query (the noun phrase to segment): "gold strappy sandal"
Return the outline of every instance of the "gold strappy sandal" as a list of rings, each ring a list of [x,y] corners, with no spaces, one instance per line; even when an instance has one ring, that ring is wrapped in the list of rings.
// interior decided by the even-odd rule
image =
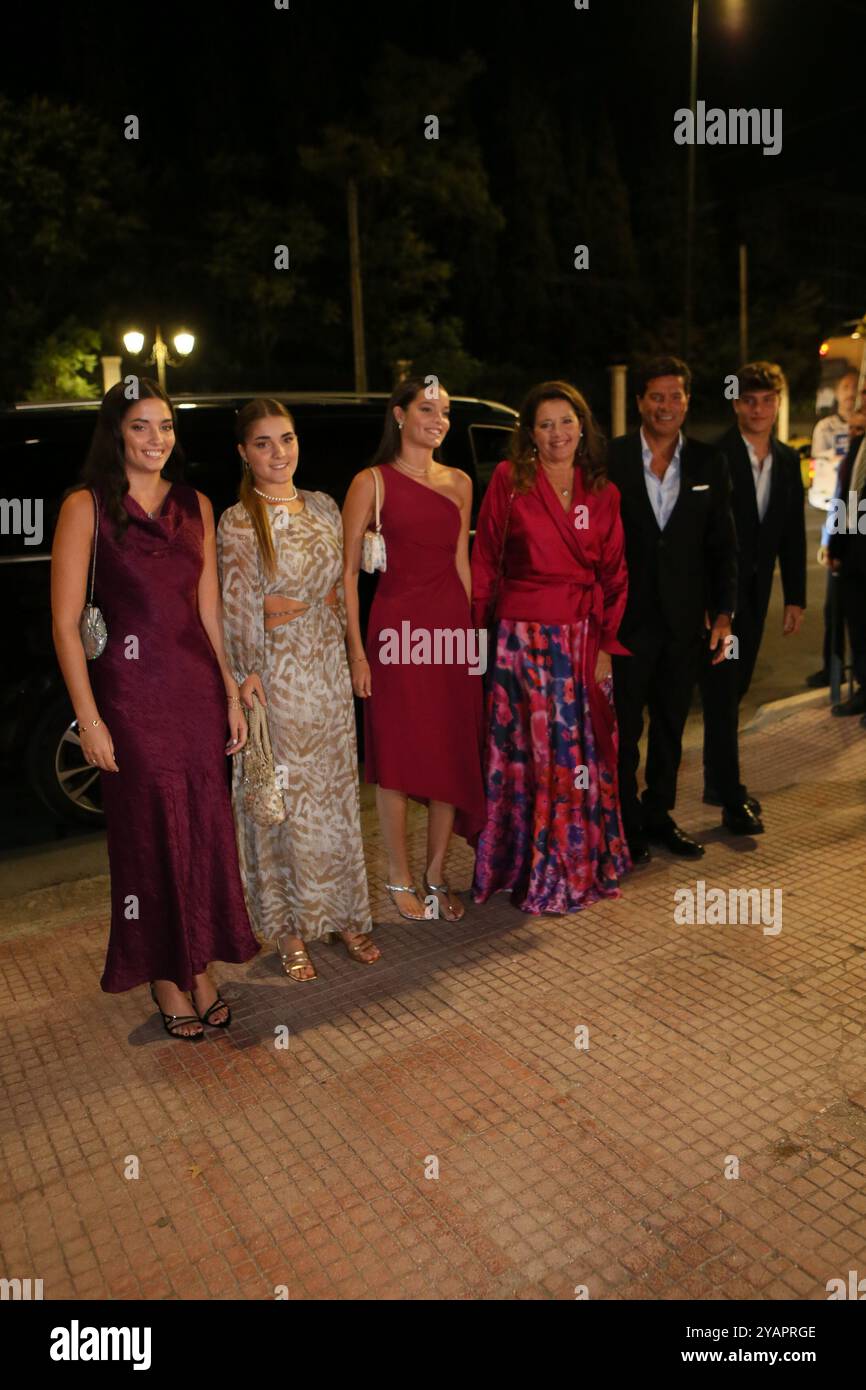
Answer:
[[[371,933],[364,933],[361,940],[351,943],[346,940],[339,931],[330,931],[325,939],[329,945],[336,945],[338,941],[342,942],[351,958],[365,965],[371,965],[377,963],[383,957],[377,945],[376,950],[380,952],[374,959],[368,959],[363,953],[372,945],[376,945],[372,941]]]
[[[278,946],[280,957],[285,974],[293,980],[300,982],[308,982],[318,978],[309,955],[303,946],[293,951],[287,952]],[[313,974],[308,976],[296,972],[300,972],[308,965],[313,968]]]
[[[424,885],[428,894],[444,894],[450,899],[452,892],[447,882],[440,884],[433,884],[425,876]],[[465,907],[461,906],[461,910],[458,914],[448,905],[442,908],[440,904],[440,910],[444,911],[447,920],[454,922],[462,921],[465,916]]]

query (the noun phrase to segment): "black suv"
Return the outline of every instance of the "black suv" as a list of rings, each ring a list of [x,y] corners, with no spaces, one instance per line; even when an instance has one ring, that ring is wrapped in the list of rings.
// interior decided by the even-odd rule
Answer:
[[[2,533],[0,539],[0,606],[6,629],[3,676],[0,685],[0,764],[25,777],[42,801],[62,822],[97,827],[101,817],[99,774],[83,760],[71,709],[54,654],[51,633],[49,583],[50,548],[58,510],[65,491],[77,480],[93,432],[98,401],[49,405],[24,405],[0,411],[0,460],[2,464]],[[283,401],[294,415],[300,444],[299,486],[327,492],[341,505],[351,479],[372,457],[381,436],[387,395],[268,393]],[[178,436],[186,458],[186,480],[210,497],[216,516],[236,501],[241,466],[234,439],[234,413],[250,396],[173,397],[178,415]],[[504,457],[516,414],[506,406],[465,397],[451,397],[451,428],[442,448],[443,461],[464,470],[473,479],[475,512],[497,461]],[[43,533],[38,544],[26,544],[14,500],[19,499],[26,526],[27,500],[43,502]],[[362,575],[362,612],[369,609],[372,582]]]

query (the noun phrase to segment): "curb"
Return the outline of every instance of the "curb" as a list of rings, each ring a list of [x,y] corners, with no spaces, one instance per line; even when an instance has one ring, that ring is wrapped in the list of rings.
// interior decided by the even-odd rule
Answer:
[[[829,695],[826,689],[810,690],[761,705],[746,725],[741,727],[740,734],[756,732],[806,709],[815,708],[824,705],[829,713]]]

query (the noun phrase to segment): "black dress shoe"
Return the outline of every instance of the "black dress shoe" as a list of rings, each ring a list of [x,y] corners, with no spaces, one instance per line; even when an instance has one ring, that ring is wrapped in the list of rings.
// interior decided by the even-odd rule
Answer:
[[[806,687],[813,689],[817,689],[826,687],[830,685],[830,677],[829,673],[826,669],[822,669],[811,674],[806,678],[805,683]]]
[[[737,799],[736,803],[727,803],[732,805],[744,802],[755,816],[760,816],[762,811],[761,803],[743,789],[743,795]],[[715,788],[708,788],[704,790],[703,799],[704,804],[723,808],[726,804],[724,798],[716,792]]]
[[[650,862],[651,852],[646,839],[640,833],[626,837],[633,868]]]
[[[734,835],[758,835],[764,833],[763,823],[749,805],[747,801],[723,807],[722,825]]]
[[[860,689],[848,700],[836,705],[832,706],[831,714],[838,717],[849,717],[866,713],[866,692]]]
[[[646,831],[647,840],[664,844],[671,853],[682,857],[693,858],[703,857],[705,852],[704,847],[680,830],[671,819],[667,824],[656,828],[648,827]]]

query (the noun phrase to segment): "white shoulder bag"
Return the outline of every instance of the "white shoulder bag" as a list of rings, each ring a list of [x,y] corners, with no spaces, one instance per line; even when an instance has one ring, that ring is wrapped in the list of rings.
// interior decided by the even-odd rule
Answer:
[[[370,470],[373,476],[375,493],[375,529],[366,529],[362,540],[361,561],[361,568],[366,572],[371,574],[377,571],[385,572],[387,567],[385,540],[381,533],[379,480],[377,470],[374,466]]]

